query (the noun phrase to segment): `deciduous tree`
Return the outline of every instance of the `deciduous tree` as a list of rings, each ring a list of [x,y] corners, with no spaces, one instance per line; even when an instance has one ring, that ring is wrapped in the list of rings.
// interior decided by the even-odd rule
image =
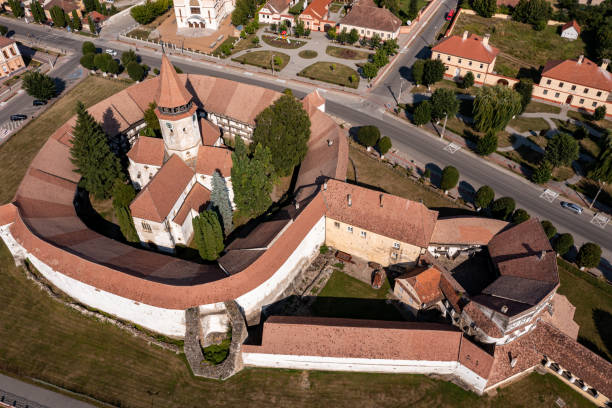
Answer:
[[[510,197],[501,197],[493,202],[491,205],[491,212],[494,217],[503,220],[507,220],[510,215],[514,212],[516,204],[514,200]]]
[[[512,215],[512,223],[515,224],[519,224],[526,221],[530,219],[530,215],[526,210],[519,208],[520,209],[516,209]]]
[[[553,224],[549,221],[545,220],[541,222],[541,224],[548,239],[550,240],[556,235],[557,231]]]
[[[446,70],[446,68],[442,61],[438,59],[429,59],[424,62],[422,81],[423,85],[429,86],[443,79],[444,73]]]
[[[123,52],[121,56],[121,63],[125,66],[126,66],[132,62],[134,62],[138,63],[138,56],[135,52],[134,50],[130,49],[130,50]]]
[[[598,121],[604,119],[606,114],[606,106],[604,105],[600,105],[602,106],[597,107],[594,112],[593,115],[593,120]]]
[[[378,140],[376,147],[380,154],[383,156],[391,149],[392,145],[391,139],[389,137],[385,136]]]
[[[417,60],[416,60],[412,67],[411,72],[415,84],[419,85],[423,83],[423,76],[424,70],[425,60],[419,59]]]
[[[474,74],[470,71],[466,73],[466,74],[463,78],[461,84],[461,85],[463,89],[467,89],[473,86],[475,81]]]
[[[439,88],[434,91],[431,98],[432,108],[432,119],[437,120],[444,118],[447,114],[450,119],[457,114],[459,107],[459,102],[455,94],[451,89],[445,88]]]
[[[579,157],[579,144],[573,137],[566,133],[561,132],[554,135],[553,138],[548,141],[545,152],[545,160],[549,162],[553,167],[568,166]]]
[[[459,172],[455,167],[451,166],[446,166],[443,170],[441,179],[440,188],[446,192],[452,189],[457,186],[459,179]]]
[[[483,156],[487,156],[491,154],[497,150],[498,144],[498,137],[495,131],[490,131],[485,134],[485,136],[479,139],[477,146],[477,150],[479,154]]]
[[[369,63],[364,64],[362,68],[362,72],[364,77],[368,79],[368,82],[373,78],[377,76],[378,71],[378,67],[373,63],[371,62],[367,62]]]
[[[272,164],[272,156],[268,148],[264,148],[261,144],[257,144],[252,158],[249,157],[246,146],[240,137],[237,137],[235,150],[232,155],[233,166],[231,171],[232,179],[232,185],[234,193],[234,202],[240,212],[249,216],[255,216],[264,212],[271,204],[270,194],[273,186],[273,174],[274,168]]]
[[[521,112],[521,98],[519,94],[510,88],[498,85],[493,87],[486,86],[478,89],[474,102],[473,108],[475,125],[478,130],[483,132],[496,131],[502,131],[513,117]]]
[[[531,179],[534,183],[539,184],[544,184],[548,182],[552,176],[552,172],[553,168],[551,164],[546,160],[542,160],[538,166],[533,173]]]
[[[602,253],[602,250],[600,246],[591,242],[589,242],[582,245],[579,250],[576,260],[577,265],[581,268],[593,268],[599,265]]]
[[[432,109],[431,102],[425,100],[420,103],[415,109],[413,115],[413,121],[415,125],[420,126],[428,123],[431,121]]]
[[[357,134],[357,138],[360,143],[365,146],[369,149],[371,147],[376,145],[381,136],[380,130],[376,126],[370,125],[366,125],[368,126],[363,126],[358,129]]]
[[[125,180],[121,179],[117,179],[114,184],[112,193],[113,199],[113,207],[118,220],[121,232],[127,241],[132,242],[138,242],[139,238],[133,222],[133,220],[129,206],[135,196],[135,191],[131,184],[126,184]]]
[[[128,74],[132,80],[137,81],[141,81],[144,77],[145,73],[144,69],[141,65],[136,62],[130,62],[126,67]]]
[[[492,17],[496,10],[497,6],[496,0],[473,0],[472,5],[473,8],[480,16],[488,18]]]
[[[495,195],[494,190],[490,187],[486,185],[480,187],[476,193],[474,197],[474,204],[479,208],[488,208],[493,200]]]
[[[568,233],[563,233],[558,236],[553,242],[553,249],[561,256],[565,255],[571,248],[574,244],[574,240],[572,235]]]
[[[90,54],[95,54],[97,50],[95,45],[92,42],[88,41],[87,41],[82,44],[82,53],[83,55]]]
[[[91,53],[82,56],[80,60],[80,64],[87,69],[91,70],[95,70],[96,69],[95,60],[95,54]]]
[[[310,120],[300,101],[292,96],[283,95],[270,106],[262,111],[255,119],[256,127],[253,136],[253,142],[269,149],[272,155],[272,160],[277,176],[288,176],[303,159],[307,151],[307,143],[310,137]]]
[[[533,82],[531,79],[527,79],[523,78],[516,84],[514,88],[516,92],[520,95],[521,99],[521,109],[520,113],[522,114],[531,100],[533,89]]]

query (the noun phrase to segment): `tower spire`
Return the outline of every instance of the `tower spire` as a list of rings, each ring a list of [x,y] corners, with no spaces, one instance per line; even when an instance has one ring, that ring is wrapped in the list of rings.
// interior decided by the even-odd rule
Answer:
[[[192,96],[180,80],[176,71],[166,54],[163,52],[160,73],[159,87],[155,98],[158,106],[164,108],[174,108],[188,105],[192,99]]]

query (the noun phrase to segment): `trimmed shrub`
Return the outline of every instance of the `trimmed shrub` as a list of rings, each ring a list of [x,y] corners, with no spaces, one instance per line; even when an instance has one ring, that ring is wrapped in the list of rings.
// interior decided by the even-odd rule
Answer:
[[[82,47],[82,51],[83,55],[90,54],[90,53],[95,54],[97,50],[95,45],[91,42],[89,41],[87,41],[83,43]]]
[[[550,240],[556,235],[557,231],[553,224],[549,221],[545,220],[541,222],[541,224],[548,239]]]
[[[137,62],[131,61],[126,67],[127,72],[131,79],[135,81],[141,81],[144,77],[145,72],[143,67],[139,64]]]
[[[510,215],[514,212],[516,205],[515,201],[510,197],[501,197],[493,202],[491,205],[491,209],[492,215],[496,218],[503,220],[507,220]]]
[[[457,186],[459,179],[459,172],[455,167],[451,166],[446,166],[442,172],[442,176],[440,186],[442,190],[447,191]]]
[[[574,243],[573,237],[570,233],[565,233],[559,235],[554,241],[552,246],[555,251],[561,256],[565,255],[570,249]]]
[[[602,250],[600,246],[591,242],[589,242],[582,245],[578,252],[576,262],[579,267],[584,268],[592,268],[598,266],[602,255]]]
[[[543,184],[547,182],[551,179],[552,175],[552,165],[544,159],[532,174],[531,179],[534,183]]]
[[[385,155],[391,148],[392,147],[392,143],[389,137],[385,136],[380,139],[379,140],[376,146],[377,149],[381,155]]]
[[[461,85],[463,89],[467,89],[474,85],[475,80],[474,75],[471,71],[470,71],[466,73],[466,74],[463,78]]]
[[[529,214],[526,210],[522,209],[518,208],[520,209],[515,210],[512,216],[512,223],[515,224],[519,224],[526,221],[530,219],[530,215]]]
[[[427,101],[423,101],[415,108],[413,116],[413,123],[418,126],[423,125],[431,121],[432,106],[430,102],[426,100]]]
[[[379,129],[375,126],[367,125],[369,126],[364,126],[360,127],[357,133],[357,137],[359,142],[363,145],[367,147],[371,147],[376,145],[376,144],[380,138],[381,134]]]
[[[485,156],[489,155],[496,151],[498,146],[498,137],[494,131],[490,131],[492,132],[487,132],[485,136],[479,139],[477,146],[477,151],[479,155]]]
[[[474,203],[477,207],[482,208],[488,208],[493,200],[495,195],[494,191],[490,186],[484,185],[477,191],[474,197]]]

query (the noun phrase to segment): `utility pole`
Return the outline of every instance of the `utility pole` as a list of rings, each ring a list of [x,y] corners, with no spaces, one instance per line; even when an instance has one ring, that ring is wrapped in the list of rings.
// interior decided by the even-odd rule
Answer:
[[[401,103],[402,89],[405,82],[404,78],[403,80],[402,78],[400,82],[400,88],[397,103],[399,105]]]
[[[274,59],[275,55],[273,54],[272,53],[271,60],[272,69],[273,73],[273,77],[275,75],[274,68]]]
[[[603,182],[603,183],[599,180],[598,179],[599,187],[598,191],[596,194],[593,200],[589,206],[590,210],[592,208],[596,201],[602,189],[602,185],[604,185],[607,183]]]
[[[445,118],[442,132],[440,136],[440,137],[442,140],[444,136],[447,123],[448,114],[446,112],[445,114]]]

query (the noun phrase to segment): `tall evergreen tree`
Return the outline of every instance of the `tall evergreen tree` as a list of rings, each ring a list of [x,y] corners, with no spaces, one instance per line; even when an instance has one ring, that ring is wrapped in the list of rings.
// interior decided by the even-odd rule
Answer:
[[[24,16],[25,15],[25,11],[22,5],[20,0],[8,0],[7,3],[11,9],[11,10],[13,14],[16,18],[20,18]]]
[[[92,0],[83,0],[83,4],[85,8],[85,11],[88,12],[94,11],[95,9],[94,1]]]
[[[224,248],[222,230],[216,213],[210,210],[206,210],[193,218],[192,222],[194,233],[194,239],[200,255],[202,259],[212,261],[217,259]]]
[[[105,199],[111,196],[115,180],[119,178],[124,179],[120,163],[117,157],[111,152],[107,136],[101,126],[86,110],[83,104],[79,101],[76,109],[77,121],[73,129],[72,146],[70,150],[71,156],[71,161],[76,167],[75,171],[82,176],[80,185],[99,199]]]
[[[562,132],[554,135],[553,138],[548,141],[545,152],[545,160],[549,162],[553,167],[568,166],[579,157],[579,146],[578,141],[568,134]]]
[[[290,95],[283,95],[270,106],[262,111],[256,118],[256,126],[253,136],[254,143],[270,150],[276,175],[285,176],[290,175],[295,167],[300,164],[307,152],[307,144],[310,137],[310,120],[300,101]]]
[[[253,157],[249,158],[248,151],[241,138],[237,137],[235,150],[232,156],[233,164],[231,175],[232,175],[232,185],[234,193],[234,201],[239,211],[245,214],[253,216],[263,213],[271,204],[270,194],[273,186],[273,175],[272,156],[269,149],[257,144]]]
[[[71,27],[73,31],[77,31],[82,29],[82,25],[80,17],[78,15],[76,10],[73,10],[72,13]]]
[[[97,30],[96,29],[95,24],[91,16],[88,16],[88,22],[90,31],[92,34],[96,34]]]
[[[161,129],[160,125],[159,120],[155,112],[157,105],[154,101],[149,103],[148,109],[144,112],[144,120],[146,124],[146,128],[142,132],[145,136],[161,138]]]
[[[212,184],[212,189],[210,201],[211,201],[212,207],[219,215],[223,225],[223,230],[226,237],[233,230],[232,216],[232,208],[227,185],[225,180],[218,171],[215,171],[213,175]]]
[[[51,7],[50,11],[51,17],[53,22],[56,27],[65,27],[67,23],[65,13],[63,9],[56,5],[52,7]]]
[[[127,241],[132,242],[139,242],[139,237],[135,228],[129,205],[133,200],[135,196],[135,191],[131,184],[126,184],[124,179],[118,179],[114,181],[112,196],[113,194],[113,207],[119,223],[120,229]]]

